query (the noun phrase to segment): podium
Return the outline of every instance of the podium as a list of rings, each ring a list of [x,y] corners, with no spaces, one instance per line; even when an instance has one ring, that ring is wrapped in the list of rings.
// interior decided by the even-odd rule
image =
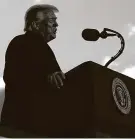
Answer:
[[[134,95],[135,89],[135,80],[122,74],[107,68],[96,63],[92,62],[89,61],[84,63],[72,70],[67,73],[67,78],[72,72],[72,77],[70,77],[70,81],[74,84],[74,76],[76,73],[78,77],[78,81],[80,76],[81,81],[83,88],[84,86],[86,92],[82,91],[81,93],[85,94],[84,97],[84,101],[88,101],[87,102],[91,101],[91,105],[89,104],[85,107],[86,111],[85,119],[90,125],[92,122],[93,128],[93,137],[99,137],[97,136],[108,137],[135,137],[135,131],[134,133],[135,125],[135,117],[134,119],[135,113],[134,107],[135,93]],[[88,125],[87,127],[87,131],[90,131],[91,130]],[[91,115],[94,117],[92,118],[88,116]],[[87,136],[91,135],[87,132]],[[82,78],[83,75],[84,78]],[[91,85],[88,84],[90,83]]]
[[[135,94],[135,89],[134,84],[135,86],[135,80],[122,74],[117,72],[110,69],[108,69],[95,63],[91,62],[93,68],[93,72],[94,76],[93,75],[94,95],[94,102],[95,108],[96,122],[95,120],[96,127],[96,131],[100,131],[100,132],[109,134],[112,137],[135,137],[135,131],[134,133],[135,125],[135,110],[134,106]]]
[[[88,61],[80,65],[66,73],[66,79],[64,82],[64,86],[57,92],[50,95],[45,101],[45,110],[46,117],[44,117],[44,123],[40,121],[42,119],[38,119],[37,123],[39,123],[36,127],[40,129],[37,133],[39,136],[50,137],[83,137],[81,138],[88,137],[135,137],[135,131],[134,133],[135,125],[135,110],[134,105],[135,93],[134,95],[135,90],[134,83],[135,85],[135,80],[132,79],[115,71],[111,70],[93,62]]]

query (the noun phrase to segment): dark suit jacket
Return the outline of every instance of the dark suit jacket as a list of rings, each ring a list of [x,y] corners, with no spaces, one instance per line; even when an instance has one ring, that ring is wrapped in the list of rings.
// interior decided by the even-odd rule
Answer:
[[[6,53],[4,74],[3,78],[6,84],[5,89],[5,100],[2,112],[2,116],[1,119],[2,123],[9,126],[31,131],[31,132],[39,130],[46,124],[47,120],[47,114],[46,112],[49,108],[49,99],[56,90],[49,85],[47,81],[47,76],[52,73],[56,71],[60,71],[60,68],[52,51],[50,47],[44,41],[40,35],[30,32],[25,33],[25,34],[15,37],[10,43],[7,49]]]

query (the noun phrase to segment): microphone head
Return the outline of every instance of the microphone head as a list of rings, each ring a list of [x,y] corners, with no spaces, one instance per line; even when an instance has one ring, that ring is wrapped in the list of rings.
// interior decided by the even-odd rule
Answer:
[[[84,29],[82,32],[82,36],[84,40],[89,41],[97,41],[99,39],[100,35],[99,31],[95,29]]]

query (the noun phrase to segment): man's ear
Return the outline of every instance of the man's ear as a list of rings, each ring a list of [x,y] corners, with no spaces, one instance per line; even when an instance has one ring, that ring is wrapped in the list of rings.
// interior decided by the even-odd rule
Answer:
[[[39,24],[35,21],[33,21],[32,24],[31,24],[33,29],[35,30],[39,30]]]

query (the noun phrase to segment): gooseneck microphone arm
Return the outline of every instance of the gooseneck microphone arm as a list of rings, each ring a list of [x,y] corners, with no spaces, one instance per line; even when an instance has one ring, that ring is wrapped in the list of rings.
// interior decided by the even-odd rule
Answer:
[[[125,41],[122,35],[119,33],[110,29],[106,28],[104,28],[104,30],[100,33],[102,34],[100,34],[102,38],[106,38],[107,36],[107,32],[105,31],[109,31],[112,32],[116,34],[115,37],[116,35],[119,39],[120,37],[121,43],[121,48],[115,56],[111,57],[111,58],[105,65],[105,67],[109,67],[107,66],[114,61],[116,59],[122,54],[125,47]]]

